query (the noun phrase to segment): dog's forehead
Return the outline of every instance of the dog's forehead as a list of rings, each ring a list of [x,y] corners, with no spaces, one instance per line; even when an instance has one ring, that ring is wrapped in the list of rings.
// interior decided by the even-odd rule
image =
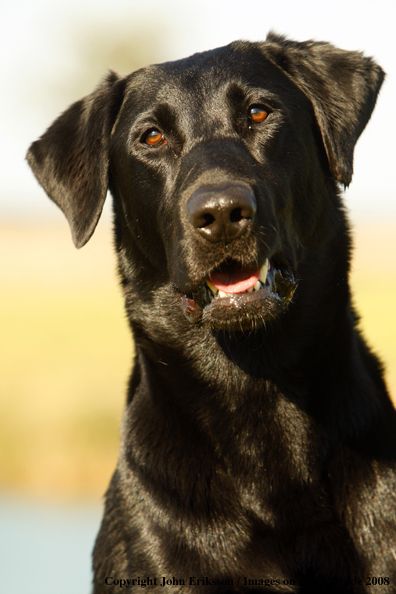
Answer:
[[[201,98],[206,100],[217,93],[223,91],[233,82],[245,87],[256,87],[274,91],[274,80],[277,86],[291,83],[282,74],[278,68],[266,57],[264,52],[265,44],[254,42],[234,42],[229,45],[193,55],[189,57],[175,61],[151,65],[131,74],[128,86],[128,95],[143,106],[159,100],[177,104],[182,100],[186,101],[190,97],[195,103]]]

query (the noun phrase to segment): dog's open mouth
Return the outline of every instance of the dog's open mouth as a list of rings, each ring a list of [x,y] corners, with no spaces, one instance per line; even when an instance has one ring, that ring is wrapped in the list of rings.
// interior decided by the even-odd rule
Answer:
[[[184,313],[191,323],[195,324],[200,322],[207,323],[214,329],[242,330],[255,329],[259,325],[274,318],[286,309],[297,287],[292,273],[288,270],[277,268],[267,259],[262,267],[257,270],[243,269],[228,262],[212,272],[198,291],[189,296],[185,295],[180,296]]]

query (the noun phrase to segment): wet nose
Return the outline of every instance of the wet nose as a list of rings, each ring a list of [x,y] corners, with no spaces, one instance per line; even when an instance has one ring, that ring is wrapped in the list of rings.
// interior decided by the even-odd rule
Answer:
[[[257,209],[255,197],[251,189],[245,185],[235,184],[229,184],[220,186],[204,186],[195,191],[187,203],[186,208],[190,222],[197,231],[210,242],[217,242],[221,241],[228,243],[244,234],[252,224]]]

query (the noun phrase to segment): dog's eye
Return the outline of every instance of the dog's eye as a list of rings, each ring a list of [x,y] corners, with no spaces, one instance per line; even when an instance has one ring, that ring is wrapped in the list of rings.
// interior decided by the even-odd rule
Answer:
[[[268,114],[268,112],[262,107],[258,106],[254,106],[249,109],[249,110],[248,114],[250,122],[254,122],[259,123],[263,121],[267,118]]]
[[[166,143],[167,141],[162,132],[157,129],[152,129],[144,135],[143,140],[148,146],[154,147],[162,145]]]

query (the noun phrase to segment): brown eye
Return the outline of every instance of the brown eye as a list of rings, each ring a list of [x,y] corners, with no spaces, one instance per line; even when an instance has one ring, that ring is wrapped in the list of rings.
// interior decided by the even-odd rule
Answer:
[[[144,138],[144,142],[148,145],[153,147],[162,145],[166,143],[167,141],[163,134],[157,129],[153,129],[146,134]]]
[[[254,106],[249,109],[249,119],[255,122],[259,123],[265,120],[268,115],[268,112],[263,108],[258,106]]]

